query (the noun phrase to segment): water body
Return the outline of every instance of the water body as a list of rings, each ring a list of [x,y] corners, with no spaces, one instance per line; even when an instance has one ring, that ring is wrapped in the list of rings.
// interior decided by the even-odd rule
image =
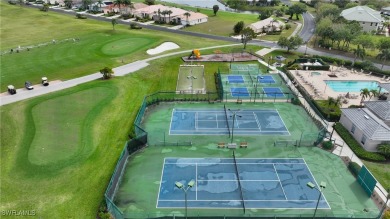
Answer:
[[[231,11],[229,10],[232,10],[222,4],[216,0],[164,0],[162,1],[173,3],[184,5],[186,5],[196,7],[207,8],[211,8],[215,5],[219,5],[219,10]]]

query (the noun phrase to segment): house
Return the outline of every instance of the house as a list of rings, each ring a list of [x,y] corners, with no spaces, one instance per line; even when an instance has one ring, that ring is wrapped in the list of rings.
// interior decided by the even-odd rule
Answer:
[[[390,16],[390,7],[386,7],[382,8],[380,13],[384,15]]]
[[[390,101],[368,101],[364,103],[366,108],[345,108],[341,109],[342,113],[340,118],[340,122],[350,133],[365,150],[370,151],[377,151],[377,146],[382,143],[390,141]]]
[[[357,6],[355,7],[343,10],[340,15],[349,21],[357,21],[363,29],[363,31],[369,32],[374,30],[375,31],[382,27],[382,22],[383,24],[384,20],[381,15],[381,12],[377,11],[366,6]]]
[[[278,31],[280,30],[280,27],[285,25],[271,17],[268,18],[254,23],[253,23],[249,25],[249,29],[250,28],[256,33],[268,32],[275,30]]]
[[[195,12],[189,12],[190,17],[189,15],[188,17],[184,15],[184,14],[180,16],[182,26],[183,25],[194,25],[207,22],[208,20],[208,16],[204,14]]]
[[[134,10],[134,15],[139,17],[146,18],[150,18],[156,21],[161,21],[167,23],[172,22],[185,25],[187,24],[192,25],[207,22],[208,20],[208,16],[200,13],[193,12],[189,12],[185,10],[178,8],[165,6],[163,5],[153,5],[149,6]],[[164,11],[168,11],[172,12],[169,14],[165,14],[164,16]],[[191,15],[187,18],[184,14],[188,13],[187,12]]]

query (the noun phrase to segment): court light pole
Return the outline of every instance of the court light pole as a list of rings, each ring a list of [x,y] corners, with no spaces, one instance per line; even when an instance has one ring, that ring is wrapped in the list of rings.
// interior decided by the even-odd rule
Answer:
[[[381,210],[378,218],[381,218],[383,214],[387,207],[387,204],[390,198],[390,188],[388,188],[387,191],[388,193],[386,197],[386,200]]]
[[[243,116],[237,115],[237,114],[240,110],[233,111],[229,109],[228,109],[232,114],[232,116],[231,116],[233,120],[233,124],[232,131],[231,143],[233,143],[233,139],[234,135],[233,132],[234,134],[234,128],[235,120],[237,116],[240,118]]]
[[[175,182],[175,186],[180,189],[184,191],[185,195],[185,218],[187,219],[187,193],[188,189],[194,186],[195,182],[194,180],[190,180],[192,181],[188,182],[186,189],[183,184],[179,182]]]
[[[269,73],[270,67],[270,61],[272,57],[271,55],[269,58],[268,56],[268,62],[267,73]]]
[[[308,187],[312,189],[317,189],[315,190],[319,191],[319,195],[316,206],[313,216],[313,219],[315,218],[316,212],[318,208],[319,203],[322,195],[322,191],[326,188],[326,184],[325,182],[321,182],[319,187],[321,188],[317,188],[315,184],[311,182],[308,182],[307,184],[307,188]]]

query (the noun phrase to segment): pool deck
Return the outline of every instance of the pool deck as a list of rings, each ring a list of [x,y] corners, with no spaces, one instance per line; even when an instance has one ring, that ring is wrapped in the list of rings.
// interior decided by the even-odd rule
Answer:
[[[295,81],[299,83],[310,94],[312,94],[313,99],[325,100],[329,97],[337,98],[339,96],[343,96],[343,102],[342,107],[347,107],[351,105],[359,105],[361,100],[360,92],[349,92],[349,98],[345,97],[347,94],[347,92],[337,92],[332,90],[325,82],[326,80],[343,81],[359,80],[360,81],[375,81],[379,83],[390,83],[380,78],[372,75],[368,73],[359,72],[350,70],[345,68],[335,66],[331,66],[330,71],[312,70],[293,70],[291,71],[295,77]],[[317,72],[321,73],[320,75],[312,74],[312,72]],[[370,100],[375,100],[378,98],[374,97]]]

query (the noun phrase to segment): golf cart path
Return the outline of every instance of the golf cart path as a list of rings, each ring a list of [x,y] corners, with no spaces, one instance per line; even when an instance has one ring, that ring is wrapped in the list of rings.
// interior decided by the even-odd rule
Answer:
[[[41,85],[35,85],[35,90],[29,90],[22,88],[17,89],[17,93],[15,95],[11,95],[7,92],[0,95],[0,106],[35,97],[49,93],[61,90],[79,85],[88,82],[95,80],[101,79],[102,77],[101,73],[97,72],[89,75],[64,81],[56,81],[45,88]],[[149,65],[149,61],[175,55],[189,53],[193,50],[183,50],[185,51],[180,51],[161,55],[152,57],[146,59],[133,62],[128,64],[113,68],[114,74],[116,76],[123,76],[137,71]],[[207,49],[211,49],[241,45],[243,44],[226,44],[228,45],[213,46],[211,47],[199,48],[204,50]]]

